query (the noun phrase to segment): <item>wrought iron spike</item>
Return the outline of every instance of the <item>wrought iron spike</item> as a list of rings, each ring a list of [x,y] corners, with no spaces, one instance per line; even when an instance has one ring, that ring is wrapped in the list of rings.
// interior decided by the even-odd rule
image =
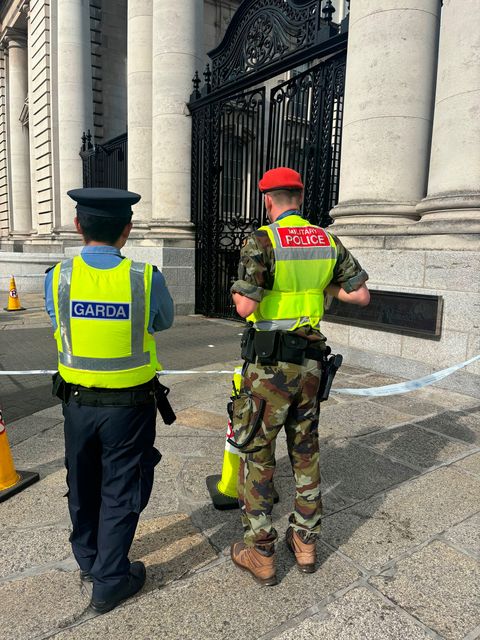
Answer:
[[[207,63],[205,71],[203,74],[205,80],[207,92],[208,94],[211,90],[211,83],[212,73],[210,69],[210,65]]]
[[[194,88],[193,95],[195,98],[199,98],[201,94],[200,93],[199,89],[201,82],[200,78],[199,77],[198,70],[196,70],[195,73],[194,77],[192,79],[192,83]]]
[[[335,12],[336,11],[334,7],[333,8],[332,0],[326,0],[326,4],[322,10],[323,15],[324,13],[324,18],[329,25],[332,21],[332,17]]]
[[[88,129],[86,137],[87,143],[87,149],[92,149],[93,147],[92,142],[91,144],[92,136],[90,129]]]
[[[347,2],[347,8],[349,12],[350,10],[350,0],[346,0]]]
[[[85,151],[86,149],[87,136],[85,131],[84,130],[81,137],[82,145],[82,151]]]

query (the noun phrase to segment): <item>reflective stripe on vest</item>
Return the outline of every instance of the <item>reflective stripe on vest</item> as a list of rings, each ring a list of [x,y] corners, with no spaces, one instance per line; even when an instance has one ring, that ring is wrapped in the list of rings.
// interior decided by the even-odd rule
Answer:
[[[321,228],[313,225],[298,215],[291,215],[261,229],[267,232],[271,241],[275,257],[275,272],[272,290],[265,290],[263,298],[255,312],[247,318],[259,330],[293,330],[301,326],[308,325],[317,328],[323,315],[324,290],[332,278],[337,256],[337,250],[332,237]]]
[[[67,382],[90,387],[123,388],[142,384],[153,378],[157,369],[161,367],[157,361],[155,341],[147,330],[149,320],[152,266],[125,259],[112,269],[97,269],[86,264],[80,255],[71,260],[67,260],[55,266],[53,283],[54,291],[54,303],[57,321],[55,336],[57,341],[59,372]]]

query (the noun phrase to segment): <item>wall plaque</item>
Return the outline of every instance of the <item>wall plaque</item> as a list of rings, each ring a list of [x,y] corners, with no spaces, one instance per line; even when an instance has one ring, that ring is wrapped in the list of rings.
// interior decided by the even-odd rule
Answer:
[[[439,296],[376,290],[370,290],[371,298],[370,304],[365,307],[344,303],[334,299],[329,309],[325,312],[324,321],[334,322],[402,334],[435,338],[439,338],[441,334],[443,303],[443,298]]]

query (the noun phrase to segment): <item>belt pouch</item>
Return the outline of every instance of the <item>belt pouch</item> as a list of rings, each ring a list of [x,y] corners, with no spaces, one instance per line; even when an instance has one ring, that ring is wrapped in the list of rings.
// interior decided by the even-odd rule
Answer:
[[[256,331],[254,337],[254,345],[256,354],[261,365],[268,365],[273,366],[277,364],[278,360],[278,355],[279,333],[276,331]]]
[[[308,345],[308,340],[294,333],[285,333],[281,335],[281,345],[279,357],[279,360],[290,363],[299,365],[303,365],[305,357],[305,352]]]

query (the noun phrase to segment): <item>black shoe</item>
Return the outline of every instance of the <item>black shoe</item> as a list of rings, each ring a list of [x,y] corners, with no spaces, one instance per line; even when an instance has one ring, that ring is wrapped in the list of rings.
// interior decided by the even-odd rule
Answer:
[[[114,596],[106,600],[96,600],[92,597],[90,604],[90,608],[94,611],[101,614],[105,613],[113,609],[122,602],[131,597],[140,591],[144,585],[146,580],[146,572],[145,565],[140,561],[136,561],[131,564],[129,574],[127,580],[124,585],[120,586]]]
[[[93,577],[89,571],[80,570],[80,576],[81,582],[84,582],[93,583]]]

